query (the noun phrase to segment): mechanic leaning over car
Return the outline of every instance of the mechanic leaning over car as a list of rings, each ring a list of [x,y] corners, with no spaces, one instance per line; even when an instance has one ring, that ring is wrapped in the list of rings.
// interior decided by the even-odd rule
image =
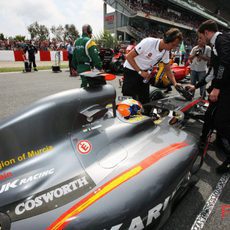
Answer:
[[[199,36],[208,43],[211,43],[212,49],[212,62],[214,75],[214,79],[212,81],[212,89],[209,95],[209,100],[211,103],[211,107],[215,106],[214,121],[214,127],[216,128],[218,137],[216,142],[220,145],[226,156],[226,160],[221,165],[216,168],[217,173],[221,173],[230,172],[230,108],[229,104],[230,98],[230,42],[230,33],[221,34],[218,30],[216,22],[212,20],[207,20],[200,25],[198,29]],[[210,113],[209,108],[206,113]],[[210,112],[213,113],[213,107]]]
[[[82,37],[78,38],[75,43],[74,46],[75,48],[73,52],[72,63],[73,67],[76,69],[79,74],[86,71],[90,71],[93,67],[95,67],[100,70],[102,70],[102,64],[95,41],[92,40],[92,29],[90,25],[87,24],[82,26]],[[86,78],[82,76],[81,75],[82,84],[81,82],[81,87],[87,87],[88,83]]]
[[[163,39],[153,38],[149,37],[144,39],[132,50],[127,54],[125,63],[124,64],[124,80],[122,88],[122,92],[124,96],[130,96],[139,101],[143,104],[149,102],[149,84],[145,83],[144,79],[149,80],[151,76],[150,74],[152,69],[155,65],[161,61],[164,63],[167,76],[169,77],[173,85],[176,87],[177,83],[173,74],[170,68],[169,59],[169,51],[176,48],[182,40],[182,34],[178,28],[172,28],[166,32]]]

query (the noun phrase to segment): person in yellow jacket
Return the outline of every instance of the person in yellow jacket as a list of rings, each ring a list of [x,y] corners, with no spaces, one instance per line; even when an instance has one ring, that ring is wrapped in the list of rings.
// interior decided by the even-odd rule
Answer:
[[[102,70],[102,62],[100,58],[99,54],[95,41],[92,40],[92,27],[87,24],[82,27],[82,36],[75,41],[72,62],[73,67],[76,69],[79,74],[86,71],[90,71],[95,66],[98,70]],[[81,77],[82,82],[81,87],[87,87],[88,83],[86,78],[82,76]]]

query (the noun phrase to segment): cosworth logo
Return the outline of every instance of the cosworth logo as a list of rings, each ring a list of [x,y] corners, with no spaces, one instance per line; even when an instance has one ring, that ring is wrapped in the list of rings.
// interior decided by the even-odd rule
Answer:
[[[88,182],[86,179],[86,177],[82,177],[69,183],[55,189],[36,197],[33,199],[28,200],[25,202],[18,204],[15,209],[15,214],[18,215],[20,215],[27,211],[30,211],[38,207],[48,203],[54,201],[54,199],[60,198],[84,186],[88,184]]]
[[[19,179],[17,179],[13,181],[11,181],[0,186],[0,194],[1,194],[10,190],[14,189],[18,187],[26,184],[33,181],[38,180],[42,178],[53,174],[54,172],[54,168],[47,170],[36,174],[34,175]]]
[[[69,180],[50,188],[32,196],[27,197],[21,200],[9,205],[2,208],[6,210],[12,221],[15,221],[37,215],[52,210],[70,202],[78,198],[86,193],[95,186],[95,185],[91,178],[86,174],[81,174]]]

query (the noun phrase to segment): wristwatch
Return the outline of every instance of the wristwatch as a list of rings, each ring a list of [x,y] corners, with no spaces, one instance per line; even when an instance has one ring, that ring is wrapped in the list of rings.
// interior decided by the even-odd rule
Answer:
[[[140,70],[139,69],[138,74],[141,75],[142,71]]]

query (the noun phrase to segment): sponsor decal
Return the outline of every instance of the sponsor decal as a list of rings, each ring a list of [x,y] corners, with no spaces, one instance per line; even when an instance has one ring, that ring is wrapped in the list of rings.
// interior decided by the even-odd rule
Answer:
[[[80,197],[85,194],[92,189],[95,185],[91,178],[86,174],[81,174],[71,179],[50,188],[39,193],[27,197],[23,199],[6,206],[2,208],[10,217],[12,221],[15,221],[27,218],[44,213],[57,208],[66,204]]]
[[[83,128],[82,131],[84,132],[88,132],[92,131],[96,129],[98,129],[102,127],[102,125],[100,124],[92,126],[92,124],[88,125],[85,125],[81,127]]]
[[[16,179],[7,183],[0,185],[0,194],[2,194],[6,192],[16,188],[20,186],[22,186],[26,184],[42,178],[53,174],[54,172],[54,168],[48,170],[38,173],[37,173],[31,176],[25,177],[20,179]]]
[[[128,99],[132,99],[132,97],[130,96],[118,96],[118,101],[123,101]]]
[[[46,146],[44,147],[39,149],[33,150],[27,151],[29,152],[19,154],[17,157],[13,158],[8,160],[0,161],[0,170],[1,170],[9,166],[16,164],[16,163],[21,162],[30,158],[32,158],[40,155],[50,151],[53,149],[53,146]]]
[[[75,48],[79,50],[81,49],[85,49],[86,48],[82,45],[76,45]]]
[[[230,204],[222,204],[221,207],[221,219],[223,220],[228,217],[229,219],[230,217]]]
[[[77,144],[77,148],[78,152],[84,155],[89,153],[92,149],[92,147],[91,143],[87,140],[80,140]]]
[[[136,123],[144,120],[148,118],[147,117],[142,115],[136,115],[133,117],[128,119],[128,122],[132,123]]]
[[[152,55],[152,53],[148,53],[148,54],[149,59]]]
[[[171,194],[173,195],[168,196],[163,202],[158,204],[149,210],[148,211],[147,215],[143,217],[139,216],[138,216],[134,218],[128,223],[120,223],[116,225],[111,227],[110,230],[119,230],[123,229],[136,230],[143,229],[148,226],[152,224],[154,221],[154,220],[158,219],[168,206],[170,199],[172,199],[175,194],[177,190],[176,190]]]
[[[1,170],[6,167],[7,167],[16,163],[16,160],[13,158],[8,160],[2,161],[0,161],[0,170]]]
[[[30,158],[37,156],[43,153],[45,153],[52,150],[53,148],[53,146],[46,146],[46,147],[38,149],[39,150],[32,150],[27,152],[27,157]]]
[[[0,174],[0,181],[2,181],[9,178],[13,176],[14,175],[10,172],[5,172],[7,173]]]
[[[147,119],[149,118],[143,115],[133,115],[135,116],[128,118],[130,119],[125,119],[122,117],[118,117],[122,122],[127,123],[132,123],[132,124],[141,122],[142,121]]]

